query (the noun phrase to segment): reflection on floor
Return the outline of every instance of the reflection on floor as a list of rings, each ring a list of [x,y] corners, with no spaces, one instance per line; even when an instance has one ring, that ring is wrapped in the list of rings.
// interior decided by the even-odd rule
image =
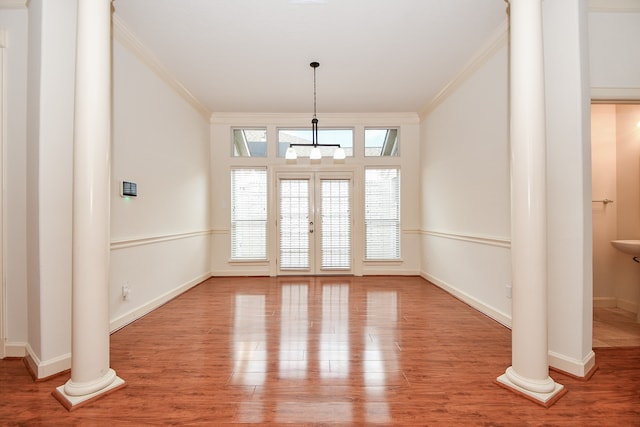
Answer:
[[[636,323],[636,314],[619,308],[613,308],[595,307],[593,314],[593,347],[627,347],[640,346],[640,323]]]

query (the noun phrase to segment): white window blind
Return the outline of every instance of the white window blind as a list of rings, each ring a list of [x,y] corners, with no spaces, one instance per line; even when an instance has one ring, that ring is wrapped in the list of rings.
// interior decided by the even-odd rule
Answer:
[[[369,260],[391,260],[400,258],[400,189],[399,170],[395,168],[386,168],[382,169],[366,168],[365,173],[365,258]]]
[[[309,235],[310,226],[309,221],[309,179],[281,179],[280,184],[280,269],[306,269],[310,267]]]
[[[266,169],[232,169],[231,174],[231,258],[237,260],[266,259],[267,221],[267,176]]]
[[[322,179],[321,184],[321,219],[322,255],[321,264],[323,269],[349,269],[351,265],[351,244],[350,239],[351,235],[350,188],[350,179]]]

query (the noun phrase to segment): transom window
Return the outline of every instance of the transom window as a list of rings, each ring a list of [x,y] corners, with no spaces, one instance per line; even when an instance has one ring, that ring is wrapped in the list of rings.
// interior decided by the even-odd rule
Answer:
[[[365,157],[370,157],[389,156],[396,157],[399,155],[398,150],[399,146],[398,133],[399,133],[397,128],[365,128]]]
[[[234,128],[232,131],[232,135],[233,157],[267,157],[267,133],[265,128]]]
[[[318,129],[318,144],[339,144],[344,150],[347,157],[353,157],[353,129]],[[312,144],[312,134],[311,129],[278,129],[278,157],[285,157],[286,149],[292,144]],[[311,147],[301,146],[295,146],[298,157],[309,157]],[[337,147],[327,147],[319,146],[321,151],[322,157],[333,157],[334,151]]]

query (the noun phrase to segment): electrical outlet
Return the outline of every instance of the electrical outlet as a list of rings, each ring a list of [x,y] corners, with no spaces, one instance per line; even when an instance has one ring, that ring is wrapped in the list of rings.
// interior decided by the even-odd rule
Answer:
[[[505,287],[506,293],[506,297],[509,299],[513,298],[512,297],[512,286],[509,284],[508,283]]]
[[[126,284],[122,286],[122,299],[124,300],[128,300],[129,296],[130,296],[131,290],[129,286],[128,281]]]

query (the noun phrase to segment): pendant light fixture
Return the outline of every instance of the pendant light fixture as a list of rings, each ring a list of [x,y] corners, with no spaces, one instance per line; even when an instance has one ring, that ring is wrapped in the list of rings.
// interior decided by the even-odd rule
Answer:
[[[285,156],[287,160],[297,160],[297,153],[294,147],[297,146],[304,146],[311,147],[309,155],[310,160],[319,160],[323,157],[319,147],[324,146],[338,147],[334,151],[334,160],[343,160],[346,158],[346,154],[343,148],[338,144],[320,144],[318,141],[318,121],[316,113],[316,69],[320,66],[319,62],[314,61],[309,64],[313,68],[314,76],[314,99],[312,125],[312,142],[307,144],[301,143],[291,143],[286,151]]]

